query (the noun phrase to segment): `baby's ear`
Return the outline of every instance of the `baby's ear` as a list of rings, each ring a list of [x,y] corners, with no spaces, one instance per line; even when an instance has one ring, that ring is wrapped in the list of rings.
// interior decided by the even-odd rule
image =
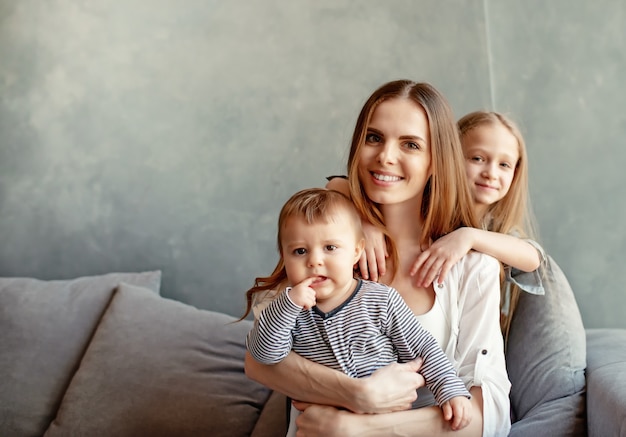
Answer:
[[[363,251],[365,247],[365,239],[362,238],[358,240],[357,241],[355,248],[355,259],[354,263],[358,262],[361,257]]]

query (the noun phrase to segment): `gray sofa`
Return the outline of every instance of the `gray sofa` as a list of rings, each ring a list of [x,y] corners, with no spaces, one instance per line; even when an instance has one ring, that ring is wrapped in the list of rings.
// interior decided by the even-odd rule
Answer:
[[[255,436],[283,436],[285,428],[285,398],[246,378],[243,370],[244,338],[250,327],[250,321],[233,323],[235,319],[227,315],[199,309],[159,296],[160,271],[137,273],[117,273],[59,281],[43,281],[26,278],[0,278],[0,435],[13,437],[30,436]],[[511,434],[524,435],[571,435],[626,436],[626,330],[587,330],[586,335],[586,381],[583,368],[583,387],[567,387],[575,394],[543,393],[537,405],[528,405],[528,411],[515,412],[520,417]],[[535,378],[532,372],[542,371],[539,364],[520,372],[510,369],[518,384],[525,385],[524,378]],[[537,301],[530,300],[519,307],[530,309]],[[554,423],[566,431],[551,432]]]

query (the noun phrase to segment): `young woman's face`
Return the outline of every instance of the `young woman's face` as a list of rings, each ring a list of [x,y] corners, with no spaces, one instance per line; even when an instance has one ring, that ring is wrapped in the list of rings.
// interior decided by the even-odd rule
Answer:
[[[379,104],[373,113],[367,129],[365,144],[360,148],[358,167],[359,178],[367,195],[373,202],[385,205],[412,202],[419,209],[424,188],[431,174],[431,153],[428,120],[425,112],[422,107],[410,100],[402,98],[395,98]]]
[[[463,150],[466,160],[466,171],[475,204],[479,211],[484,211],[490,205],[502,199],[508,193],[515,174],[515,170],[519,157],[519,148],[517,139],[508,129],[499,124],[474,127],[462,137]]]

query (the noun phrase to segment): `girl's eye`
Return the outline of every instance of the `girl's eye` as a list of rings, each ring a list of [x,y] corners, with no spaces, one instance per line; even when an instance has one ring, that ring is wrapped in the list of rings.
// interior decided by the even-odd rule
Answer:
[[[482,162],[483,160],[483,158],[479,156],[473,156],[475,157],[471,157],[470,160],[473,161],[478,162]]]
[[[420,145],[414,142],[408,142],[407,144],[406,142],[406,147],[412,150],[420,150]]]
[[[511,168],[511,165],[507,162],[504,162],[500,164],[502,167],[509,169],[507,168]]]
[[[326,248],[327,251],[333,251],[337,249],[337,246],[333,245],[327,245]]]
[[[380,143],[381,141],[381,137],[373,133],[370,133],[366,135],[365,139],[367,143]]]
[[[294,250],[293,253],[297,255],[302,255],[306,254],[306,249],[302,248],[298,248]]]

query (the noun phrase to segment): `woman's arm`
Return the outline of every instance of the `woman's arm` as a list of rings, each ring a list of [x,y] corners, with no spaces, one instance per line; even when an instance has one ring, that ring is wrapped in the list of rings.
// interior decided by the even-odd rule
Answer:
[[[381,414],[370,415],[356,414],[332,407],[295,402],[295,407],[305,411],[297,418],[298,434],[307,437],[355,437],[368,436],[377,437],[382,435],[387,436],[410,436],[414,437],[449,436],[459,437],[482,436],[482,402],[481,389],[477,386],[469,390],[472,395],[472,418],[468,426],[460,430],[455,431],[450,428],[450,423],[444,420],[441,408],[437,407],[428,407],[412,410]]]
[[[416,275],[416,284],[423,287],[430,285],[437,277],[440,284],[453,265],[471,250],[487,254],[495,258],[504,264],[526,272],[535,271],[540,265],[542,258],[537,248],[525,240],[514,236],[470,227],[462,227],[438,239],[426,250],[419,255],[409,274]]]
[[[264,365],[255,361],[247,351],[245,361],[245,372],[248,377],[292,398],[318,404],[341,407],[359,413],[381,413],[408,409],[416,398],[416,389],[424,385],[424,379],[418,372],[421,366],[421,360],[415,360],[402,364],[394,363],[376,371],[370,377],[357,379],[349,377],[343,373],[308,360],[291,351],[284,360],[274,365]]]

